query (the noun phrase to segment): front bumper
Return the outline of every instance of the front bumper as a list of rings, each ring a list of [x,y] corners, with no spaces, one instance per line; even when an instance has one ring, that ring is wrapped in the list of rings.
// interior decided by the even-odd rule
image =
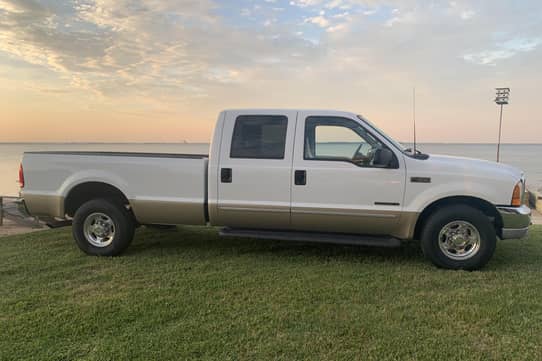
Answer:
[[[501,234],[501,239],[516,239],[525,237],[528,233],[529,226],[531,225],[531,211],[529,207],[525,205],[518,207],[496,207],[501,216],[503,222],[503,226]]]

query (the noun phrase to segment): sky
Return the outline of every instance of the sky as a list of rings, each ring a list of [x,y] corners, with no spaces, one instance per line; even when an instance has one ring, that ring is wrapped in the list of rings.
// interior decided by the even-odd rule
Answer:
[[[117,0],[0,0],[0,142],[70,141],[127,142],[209,142],[218,111],[229,108],[311,108],[344,110],[362,114],[397,140],[409,141],[412,137],[413,87],[416,91],[417,138],[419,142],[495,142],[497,138],[499,109],[493,101],[495,87],[511,87],[510,104],[504,108],[503,141],[510,143],[542,143],[541,89],[542,79],[542,2],[538,0],[507,1],[495,0],[434,1],[428,0],[242,0],[234,1],[190,0],[157,0],[139,1]]]

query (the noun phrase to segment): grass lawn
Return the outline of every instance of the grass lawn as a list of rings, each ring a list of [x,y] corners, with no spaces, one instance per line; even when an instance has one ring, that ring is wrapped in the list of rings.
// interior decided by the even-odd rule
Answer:
[[[127,254],[116,258],[100,258],[83,255],[75,246],[69,229],[51,230],[25,235],[0,238],[0,360],[171,360],[194,359],[236,360],[298,359],[383,360],[542,360],[542,226],[533,227],[528,239],[500,241],[495,255],[483,272],[441,271],[424,260],[417,244],[413,243],[394,250],[341,246],[220,238],[213,228],[180,227],[177,231],[163,231],[140,228]]]

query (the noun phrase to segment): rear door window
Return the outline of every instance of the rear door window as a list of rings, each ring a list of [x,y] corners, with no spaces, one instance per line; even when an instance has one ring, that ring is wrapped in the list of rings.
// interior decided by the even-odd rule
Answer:
[[[245,158],[268,159],[284,159],[288,117],[281,115],[241,115],[236,118],[232,139],[230,154],[230,158]]]

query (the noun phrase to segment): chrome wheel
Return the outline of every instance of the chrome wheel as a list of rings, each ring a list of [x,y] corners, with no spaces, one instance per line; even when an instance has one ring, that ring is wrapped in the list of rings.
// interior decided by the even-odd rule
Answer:
[[[99,247],[105,247],[111,244],[115,236],[115,226],[113,221],[107,214],[96,212],[98,213],[92,213],[88,215],[84,222],[83,228],[85,237],[88,242],[94,246]]]
[[[481,242],[480,235],[476,227],[470,223],[465,221],[453,221],[444,226],[439,233],[438,240],[441,251],[448,257],[455,260],[465,260],[471,258],[479,251]]]

